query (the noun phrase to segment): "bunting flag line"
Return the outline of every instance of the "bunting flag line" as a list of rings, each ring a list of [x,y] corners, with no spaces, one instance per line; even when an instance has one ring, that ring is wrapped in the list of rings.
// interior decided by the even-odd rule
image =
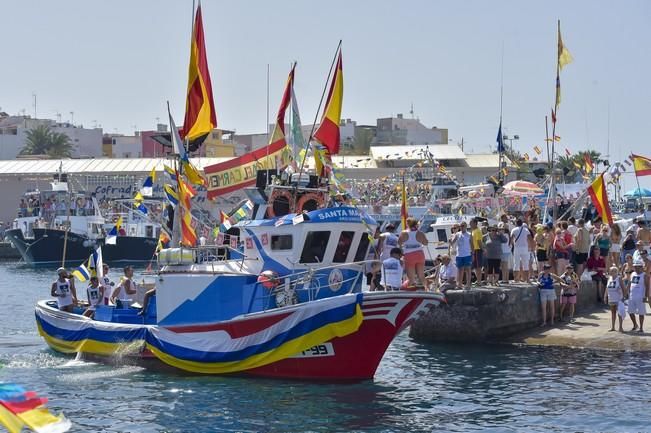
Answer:
[[[574,160],[572,161],[573,165],[577,168],[577,170],[581,171],[582,170],[582,166],[576,161]]]
[[[214,106],[212,87],[207,60],[203,26],[201,4],[199,3],[195,15],[190,52],[187,95],[184,124],[181,134],[182,138],[189,140],[188,150],[195,151],[199,148],[207,136],[217,125],[216,113]]]
[[[561,137],[557,135],[554,136],[554,141],[558,142],[561,141]]]
[[[633,154],[629,157],[632,160],[635,173],[636,176],[644,176],[651,175],[651,159],[639,155]]]
[[[201,174],[199,170],[195,165],[190,162],[188,158],[187,152],[181,160],[181,164],[183,167],[183,172],[190,183],[200,186],[207,186],[207,182],[205,178]]]
[[[567,148],[565,148],[565,152],[568,157],[570,157],[572,155],[571,151]]]
[[[530,155],[529,157],[528,153],[524,153],[523,158],[524,156],[525,161],[529,161],[530,159]]]
[[[122,226],[123,221],[122,216],[120,216],[117,221],[115,225],[110,231],[107,235],[105,240],[105,244],[112,245],[116,245],[117,241],[117,237],[119,233]]]
[[[197,238],[196,233],[192,225],[192,216],[190,210],[181,205],[180,207],[182,217],[181,224],[181,233],[182,237],[181,242],[182,245],[190,247],[194,247],[197,242]]]
[[[179,181],[178,183],[179,187],[179,191],[178,196],[179,198],[187,209],[191,209],[191,199],[197,195],[197,191],[193,187],[187,183],[185,181],[182,177],[179,177]]]
[[[149,175],[145,180],[139,194],[143,196],[151,197],[153,194],[153,183],[154,183],[156,179],[156,175],[155,166],[151,171]]]
[[[604,179],[604,175],[602,172],[598,177],[591,185],[588,189],[588,192],[597,211],[605,224],[612,225],[613,221],[612,213],[610,207],[607,194],[607,188]]]
[[[343,98],[343,81],[342,58],[342,52],[340,48],[334,75],[331,82],[331,85],[322,118],[319,126],[314,134],[314,138],[322,144],[327,150],[329,155],[334,155],[339,153],[340,143],[340,132],[339,127],[341,119],[341,115]]]
[[[156,249],[156,253],[157,253],[163,249],[166,248],[167,245],[170,241],[171,240],[169,236],[165,230],[161,229],[158,240]]]
[[[542,153],[542,151],[540,147],[536,146],[534,146],[534,151],[535,151],[537,155],[541,155]]]

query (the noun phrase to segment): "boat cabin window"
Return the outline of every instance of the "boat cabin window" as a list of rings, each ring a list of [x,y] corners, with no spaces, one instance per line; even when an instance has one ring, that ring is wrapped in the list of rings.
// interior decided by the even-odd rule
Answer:
[[[438,229],[436,230],[437,234],[437,237],[439,242],[448,242],[447,235],[447,233],[445,229]]]
[[[303,250],[301,256],[300,263],[318,263],[322,262],[330,236],[330,231],[312,231],[307,234]]]
[[[346,262],[347,257],[351,247],[352,241],[354,237],[355,231],[342,231],[339,238],[338,242],[333,259],[333,263],[342,263]]]
[[[368,251],[369,244],[370,242],[367,233],[362,233],[361,239],[355,255],[354,261],[357,262],[364,261],[366,258]]]
[[[293,247],[293,239],[292,235],[271,235],[271,250],[291,250]]]

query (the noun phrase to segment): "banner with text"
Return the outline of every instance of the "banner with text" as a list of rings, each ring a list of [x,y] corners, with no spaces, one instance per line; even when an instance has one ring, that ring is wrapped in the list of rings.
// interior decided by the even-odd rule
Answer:
[[[254,185],[256,181],[256,174],[258,170],[271,169],[282,169],[288,165],[291,161],[291,151],[284,141],[281,141],[225,162],[204,167],[204,171],[208,181],[208,191],[207,195],[208,199],[212,199],[220,195],[226,194],[242,188]]]

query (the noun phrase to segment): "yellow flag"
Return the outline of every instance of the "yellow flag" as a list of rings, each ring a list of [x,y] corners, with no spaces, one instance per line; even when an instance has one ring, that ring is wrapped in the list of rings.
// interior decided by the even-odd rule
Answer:
[[[560,19],[558,22],[558,64],[561,70],[565,66],[573,61],[573,58],[568,50],[564,45],[562,40],[560,28]]]

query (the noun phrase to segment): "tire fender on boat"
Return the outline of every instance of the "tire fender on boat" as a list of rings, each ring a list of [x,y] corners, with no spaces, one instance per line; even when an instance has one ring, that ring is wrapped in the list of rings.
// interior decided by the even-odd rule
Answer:
[[[288,213],[292,213],[293,197],[290,191],[281,189],[274,189],[271,197],[269,201],[269,205],[267,209],[267,213],[270,218],[284,215],[276,215],[276,211],[274,208],[274,204],[278,201],[279,204],[284,204],[280,200],[286,201],[288,208]]]
[[[297,208],[296,213],[309,212],[324,207],[324,200],[323,195],[317,193],[311,192],[305,194],[301,196],[297,203]]]

